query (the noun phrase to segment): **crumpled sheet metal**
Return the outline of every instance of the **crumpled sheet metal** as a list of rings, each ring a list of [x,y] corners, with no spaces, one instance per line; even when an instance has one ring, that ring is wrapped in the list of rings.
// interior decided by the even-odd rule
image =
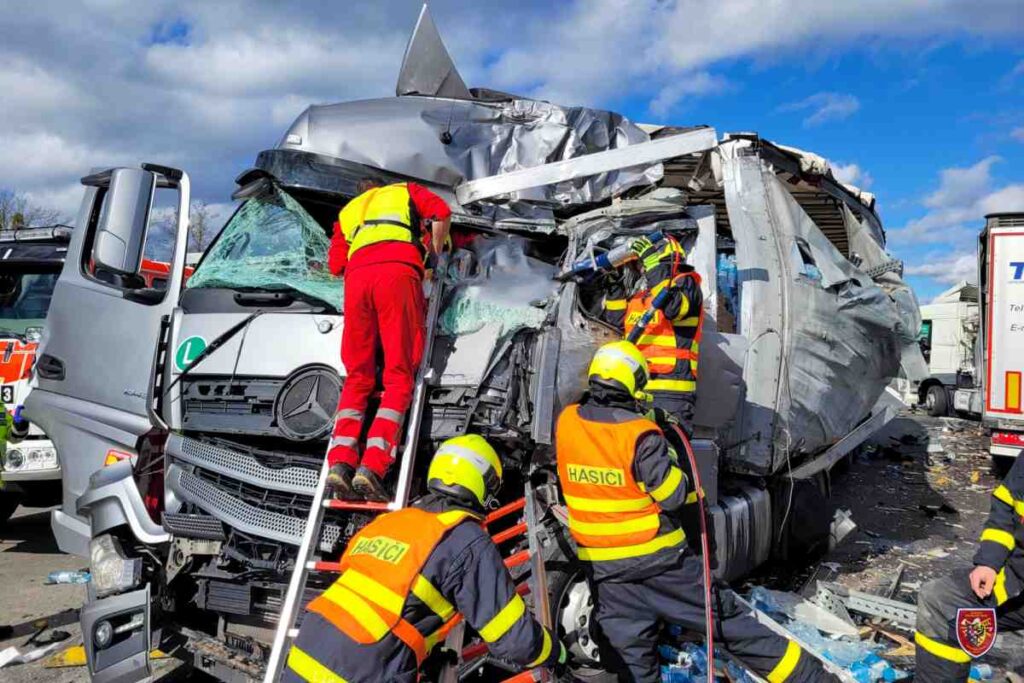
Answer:
[[[556,269],[551,265],[529,257],[524,253],[522,241],[517,239],[491,239],[479,238],[474,245],[481,273],[472,279],[460,282],[440,317],[440,331],[446,335],[465,335],[477,332],[487,325],[498,325],[501,337],[523,328],[539,329],[547,318],[546,306],[557,288],[557,283],[552,279]]]
[[[620,114],[581,107],[565,107],[525,98],[496,102],[409,96],[308,107],[290,127],[277,147],[317,153],[386,170],[428,183],[452,187],[462,182],[649,141],[648,135]],[[535,204],[549,213],[559,207],[602,201],[629,188],[653,184],[662,178],[664,168],[658,163],[639,168],[628,168],[516,192],[481,204],[483,214],[530,215]],[[443,144],[442,135],[451,134],[451,143]]]
[[[747,394],[734,430],[733,442],[742,445],[723,454],[730,469],[768,474],[786,466],[786,453],[813,453],[825,448],[852,430],[867,414],[898,370],[901,351],[900,313],[894,300],[837,251],[776,177],[756,156],[726,153],[723,157],[727,206],[736,242],[741,291],[742,330],[751,341],[744,371]],[[801,247],[810,253],[820,277],[808,277],[802,268]]]

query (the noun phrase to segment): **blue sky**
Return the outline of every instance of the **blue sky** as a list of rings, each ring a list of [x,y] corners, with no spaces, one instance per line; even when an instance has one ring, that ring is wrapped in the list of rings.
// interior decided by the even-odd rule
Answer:
[[[561,102],[618,109],[636,121],[712,125],[719,131],[757,131],[766,138],[827,156],[839,176],[876,194],[892,250],[906,261],[908,275],[924,301],[973,271],[973,239],[985,211],[1024,209],[1024,3],[1019,0],[863,0],[845,3],[798,0],[568,0],[561,3],[436,0],[430,8],[466,82]],[[226,213],[235,175],[262,149],[274,145],[289,122],[309,104],[391,94],[404,47],[419,10],[418,0],[338,3],[334,1],[199,0],[38,0],[6,16],[0,31],[0,184],[73,215],[81,191],[76,181],[90,166],[155,160],[189,170],[196,195]]]

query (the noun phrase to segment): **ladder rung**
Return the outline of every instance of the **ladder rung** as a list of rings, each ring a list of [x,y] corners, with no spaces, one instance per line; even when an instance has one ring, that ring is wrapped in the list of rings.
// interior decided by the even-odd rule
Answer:
[[[333,572],[337,573],[341,572],[341,562],[316,561],[307,563],[307,569],[320,572]]]
[[[498,544],[521,535],[527,531],[527,525],[525,521],[510,528],[493,535],[492,539],[494,543]]]
[[[508,568],[519,566],[530,561],[530,554],[529,550],[522,550],[510,556],[504,560],[504,564]]]
[[[487,525],[515,511],[522,510],[525,506],[525,498],[521,498],[497,509],[490,513],[485,517],[484,524]]]
[[[384,511],[389,510],[392,504],[388,502],[366,501],[352,501],[331,499],[327,499],[322,502],[325,509],[344,510]]]

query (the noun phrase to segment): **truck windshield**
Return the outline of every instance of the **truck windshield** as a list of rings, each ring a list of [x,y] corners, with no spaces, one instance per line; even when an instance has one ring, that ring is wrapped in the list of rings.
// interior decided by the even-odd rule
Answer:
[[[0,271],[0,335],[24,336],[29,328],[43,328],[54,288],[59,275],[57,271],[48,273]]]
[[[343,299],[343,280],[332,276],[327,269],[328,238],[324,230],[296,200],[280,189],[274,188],[266,194],[249,200],[234,214],[187,283],[187,288],[229,288],[243,290],[290,290],[325,303],[341,311]]]

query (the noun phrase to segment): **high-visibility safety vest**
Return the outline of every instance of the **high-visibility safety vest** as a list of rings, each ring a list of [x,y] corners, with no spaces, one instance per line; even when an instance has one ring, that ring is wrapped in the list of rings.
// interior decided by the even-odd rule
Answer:
[[[348,247],[349,258],[361,248],[374,244],[391,241],[412,243],[424,252],[423,231],[406,183],[399,183],[370,189],[352,200],[339,212],[339,223]]]
[[[632,471],[637,442],[644,434],[661,431],[654,422],[642,417],[622,423],[606,423],[584,420],[579,414],[577,404],[563,410],[557,422],[556,452],[558,473],[569,514],[569,530],[577,544],[578,557],[583,561],[599,562],[639,557],[680,545],[685,541],[685,533],[679,528],[659,535],[661,522],[659,501],[671,495],[679,485],[682,476],[679,468],[673,468],[672,473],[658,489],[648,492],[634,477]]]
[[[658,310],[637,341],[636,346],[647,359],[652,378],[646,386],[646,391],[687,393],[696,391],[696,384],[700,341],[702,335],[703,305],[696,311],[688,311],[689,301],[684,297],[681,318],[674,321],[668,320],[662,311]],[[627,338],[642,316],[650,309],[654,298],[660,291],[661,285],[630,299],[627,303],[624,330]],[[686,272],[674,277],[672,283],[677,286],[684,278],[692,278],[696,287],[700,289],[701,279],[697,272]]]
[[[361,644],[374,644],[392,633],[413,651],[418,667],[438,642],[444,639],[457,613],[455,608],[421,572],[436,546],[455,527],[468,519],[476,519],[471,513],[460,511],[433,513],[414,508],[406,508],[379,517],[359,531],[350,541],[340,561],[341,576],[327,590],[309,604],[307,609],[319,614],[350,639]],[[401,616],[410,596],[415,596],[440,618],[442,626],[430,634],[424,634]],[[324,666],[293,645],[287,664],[301,676],[314,673]]]

